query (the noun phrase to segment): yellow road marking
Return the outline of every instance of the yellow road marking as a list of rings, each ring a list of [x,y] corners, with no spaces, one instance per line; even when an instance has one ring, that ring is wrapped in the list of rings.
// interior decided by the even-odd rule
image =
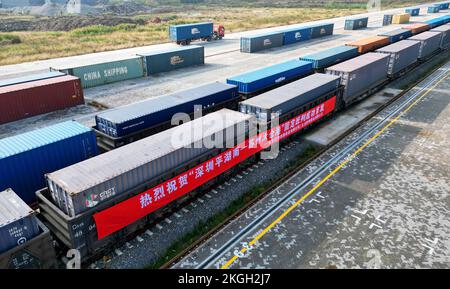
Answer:
[[[293,210],[312,194],[328,180],[344,167],[348,163],[364,149],[371,143],[376,139],[387,129],[395,123],[406,113],[434,89],[438,85],[450,75],[448,72],[444,77],[431,87],[425,92],[408,107],[395,118],[379,131],[371,138],[354,152],[349,158],[347,158],[337,167],[297,201],[292,205],[275,220],[260,233],[248,244],[252,246],[265,235],[269,231],[283,219]],[[235,254],[231,259],[222,266],[221,269],[226,269],[238,259],[238,258]],[[240,252],[243,254],[247,251],[247,248],[243,247]]]

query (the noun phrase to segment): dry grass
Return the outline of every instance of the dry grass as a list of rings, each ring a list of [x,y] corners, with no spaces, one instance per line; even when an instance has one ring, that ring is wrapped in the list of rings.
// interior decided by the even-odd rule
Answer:
[[[255,8],[251,9],[239,8],[230,8],[225,10],[218,10],[200,9],[195,14],[191,13],[164,14],[138,17],[149,19],[155,17],[175,19],[165,23],[141,25],[135,25],[123,24],[115,27],[93,26],[78,29],[67,32],[22,32],[8,33],[19,37],[22,43],[1,45],[0,50],[0,65],[4,65],[52,58],[61,57],[147,45],[168,42],[168,26],[172,24],[205,21],[211,21],[224,24],[228,33],[253,29],[300,23],[316,20],[360,13],[365,11],[361,9],[334,9],[312,8]]]

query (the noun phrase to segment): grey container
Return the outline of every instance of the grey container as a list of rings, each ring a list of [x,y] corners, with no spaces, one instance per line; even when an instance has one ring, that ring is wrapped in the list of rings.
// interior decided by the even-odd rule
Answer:
[[[383,26],[387,26],[392,24],[393,14],[385,14],[383,17]]]
[[[375,52],[382,53],[390,55],[388,73],[390,76],[394,76],[400,72],[406,69],[418,61],[420,50],[420,43],[416,41],[417,42],[407,41],[402,41],[386,46],[375,51]]]
[[[37,222],[35,211],[30,208],[12,189],[7,189],[0,193],[0,254],[15,247],[25,243],[39,234],[39,228]]]
[[[272,33],[261,34],[245,37],[241,37],[240,42],[240,51],[246,53],[251,53],[267,49],[283,46],[284,32],[270,32]]]
[[[388,77],[389,55],[378,53],[373,53],[371,52],[325,69],[326,74],[341,76],[341,84],[345,86],[345,89],[343,95],[343,100],[347,105],[365,96],[380,85],[387,81]]]
[[[249,119],[248,115],[227,109],[223,109],[213,113],[122,147],[47,175],[48,187],[57,205],[67,214],[73,217],[85,211],[146,183],[167,173],[176,168],[185,164],[215,148],[215,146],[208,147],[202,144],[209,144],[211,139],[233,141],[236,135],[234,130],[244,133]],[[202,135],[195,135],[190,139],[185,139],[175,142],[173,137],[183,132],[191,131],[195,127],[197,132],[207,128],[207,132]]]
[[[414,36],[410,37],[407,41],[416,41],[420,42],[420,46],[419,59],[423,60],[426,59],[432,55],[437,51],[440,49],[441,40],[442,32],[431,32],[427,31],[429,32],[423,32]]]
[[[334,24],[332,23],[328,23],[326,24],[319,24],[311,26],[311,37],[312,39],[317,38],[328,36],[333,34],[334,26]]]
[[[440,47],[441,49],[445,49],[449,47],[450,45],[450,24],[447,24],[445,25],[431,29],[429,32],[438,32],[442,33],[441,36],[441,40]]]
[[[331,92],[339,87],[341,77],[337,76],[317,73],[304,78],[265,93],[259,95],[244,101],[239,104],[240,112],[248,114],[255,115],[258,120],[265,121],[281,116],[291,111],[315,100],[327,93]]]

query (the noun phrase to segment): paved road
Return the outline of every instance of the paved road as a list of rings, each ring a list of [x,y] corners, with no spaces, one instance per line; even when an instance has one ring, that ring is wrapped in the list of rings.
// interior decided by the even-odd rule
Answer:
[[[177,264],[175,268],[325,268],[330,266],[340,268],[450,268],[450,171],[449,167],[450,133],[450,66],[449,62],[393,104],[321,156],[238,218]]]

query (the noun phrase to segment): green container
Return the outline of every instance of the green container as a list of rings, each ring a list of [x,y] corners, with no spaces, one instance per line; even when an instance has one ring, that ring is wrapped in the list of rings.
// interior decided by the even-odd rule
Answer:
[[[128,59],[114,61],[67,68],[52,67],[51,70],[57,70],[80,78],[83,88],[93,87],[115,82],[144,77],[144,69],[142,57],[133,57]]]

